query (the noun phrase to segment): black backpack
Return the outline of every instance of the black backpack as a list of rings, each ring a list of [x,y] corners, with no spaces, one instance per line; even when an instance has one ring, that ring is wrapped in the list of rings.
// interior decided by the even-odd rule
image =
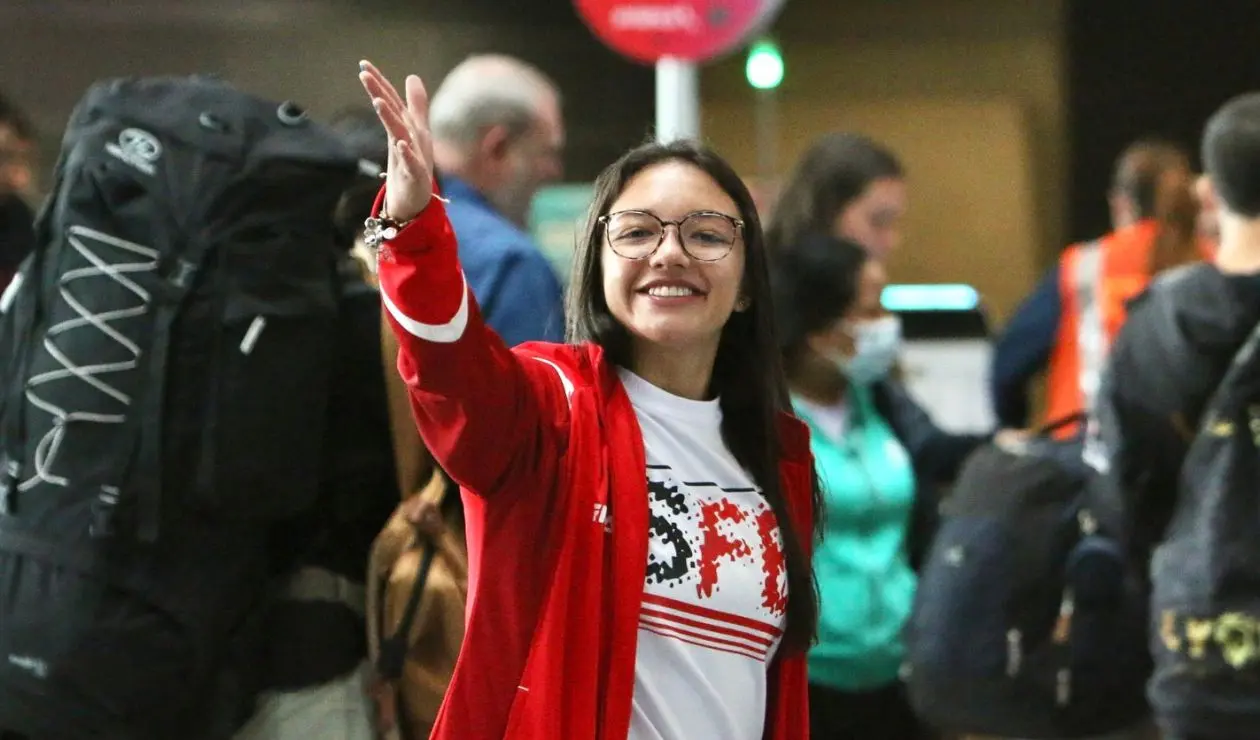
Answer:
[[[1152,586],[1150,636],[1155,668],[1148,695],[1162,726],[1185,735],[1219,738],[1253,738],[1260,734],[1260,356],[1260,329],[1258,325],[1236,355],[1207,406],[1182,466],[1177,503],[1161,544],[1154,550],[1150,567]]]
[[[1083,439],[1055,440],[1049,432],[1081,420],[1079,415],[1048,426],[1024,444],[1009,448],[994,443],[980,447],[965,464],[950,496],[941,505],[941,524],[920,577],[913,613],[906,629],[907,658],[904,672],[913,707],[928,724],[948,732],[1023,738],[1075,738],[1102,734],[1138,724],[1148,713],[1143,694],[1150,663],[1146,648],[1144,599],[1118,542],[1105,534],[1092,508],[1093,488],[1104,480],[1085,460]]]
[[[309,120],[299,107],[255,98],[211,77],[122,79],[95,84],[77,105],[64,136],[52,192],[37,221],[37,246],[0,302],[0,363],[5,363],[0,393],[0,728],[42,738],[226,738],[249,708],[260,650],[257,627],[275,579],[286,566],[268,551],[270,528],[309,506],[318,492],[323,465],[329,374],[339,295],[331,214],[358,163],[334,133]]]

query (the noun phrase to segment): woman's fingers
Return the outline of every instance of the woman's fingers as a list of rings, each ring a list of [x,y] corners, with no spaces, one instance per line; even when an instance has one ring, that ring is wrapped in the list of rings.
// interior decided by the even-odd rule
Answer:
[[[433,152],[432,137],[429,128],[429,103],[427,93],[422,81],[418,76],[410,75],[406,82],[406,88],[408,100],[409,118],[413,133],[413,141],[416,146],[417,153],[424,158],[429,171],[433,171]]]
[[[364,86],[370,97],[375,108],[392,112],[398,118],[405,121],[406,109],[391,103],[387,94],[383,93],[379,84],[365,73],[360,75]]]
[[[420,182],[426,182],[430,179],[429,164],[413,143],[400,141],[395,144],[397,155],[403,162],[406,172]]]
[[[366,75],[369,82],[375,88],[369,91],[373,96],[385,98],[390,105],[397,108],[405,108],[405,102],[392,84],[372,63],[364,59],[360,63],[361,72]]]
[[[414,123],[410,121],[406,107],[392,85],[376,68],[369,63],[363,61],[359,77],[365,89],[369,94],[379,115],[392,112],[396,120],[401,121],[406,130],[389,126],[384,117],[381,121],[386,124],[387,133],[394,138],[414,138]]]
[[[425,208],[432,195],[432,146],[427,126],[428,101],[422,82],[414,74],[407,77],[405,85],[407,97],[405,102],[391,83],[369,62],[360,62],[360,80],[389,138],[389,151],[387,171],[385,212],[402,221],[412,219]]]
[[[370,72],[366,68],[361,70],[358,76],[361,83],[371,99],[384,99],[388,97],[389,93],[379,77]]]
[[[428,113],[428,103],[427,92],[421,79],[416,75],[408,75],[405,81],[405,86],[407,97],[407,107],[415,122],[427,129]]]
[[[407,123],[399,112],[391,109],[380,99],[373,99],[373,105],[391,141],[411,141],[412,133]]]

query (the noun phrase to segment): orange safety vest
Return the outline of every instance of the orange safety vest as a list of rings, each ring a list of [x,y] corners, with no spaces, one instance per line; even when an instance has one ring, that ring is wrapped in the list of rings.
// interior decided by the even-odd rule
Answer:
[[[1148,273],[1150,254],[1159,225],[1149,219],[1113,232],[1097,240],[1071,246],[1061,256],[1059,281],[1061,316],[1048,371],[1046,421],[1050,422],[1093,409],[1108,351],[1127,314],[1127,302],[1145,289],[1151,277]],[[1071,426],[1059,430],[1060,436],[1069,436],[1075,431]]]

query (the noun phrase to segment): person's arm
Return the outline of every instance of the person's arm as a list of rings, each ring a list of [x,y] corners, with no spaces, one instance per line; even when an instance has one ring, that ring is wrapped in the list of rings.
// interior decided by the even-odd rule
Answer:
[[[517,252],[511,254],[497,264],[493,275],[482,295],[486,298],[485,320],[510,347],[529,341],[563,342],[565,333],[563,295],[561,286],[545,257]]]
[[[935,483],[948,483],[954,479],[965,460],[975,448],[992,438],[992,434],[956,434],[939,429],[930,416],[899,383],[887,381],[878,386],[876,398],[878,410],[890,425],[912,460],[916,475]]]
[[[1057,263],[1023,302],[1006,324],[1001,335],[995,340],[991,369],[990,390],[994,412],[1000,426],[1007,428],[1023,428],[1029,424],[1028,385],[1035,376],[1046,368],[1055,344],[1062,310],[1059,285],[1060,271]]]
[[[458,263],[455,236],[440,199],[434,197],[418,216],[382,248],[378,269],[382,299],[399,344],[398,369],[409,390],[412,411],[426,445],[440,466],[458,483],[484,497],[523,482],[535,489],[548,487],[556,476],[567,433],[567,399],[557,367],[534,359],[515,355],[484,322]],[[378,214],[382,204],[379,198],[373,214]]]
[[[1152,549],[1162,538],[1175,506],[1181,468],[1188,450],[1194,422],[1154,410],[1129,393],[1118,379],[1132,373],[1135,361],[1128,351],[1129,336],[1123,328],[1118,336],[1102,381],[1096,411],[1099,427],[1104,478],[1098,488],[1092,492],[1092,504],[1103,524],[1123,539],[1137,562],[1146,563]]]

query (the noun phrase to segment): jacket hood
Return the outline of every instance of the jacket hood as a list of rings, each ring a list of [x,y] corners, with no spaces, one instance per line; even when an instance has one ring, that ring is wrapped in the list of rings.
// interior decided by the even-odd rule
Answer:
[[[1240,345],[1260,317],[1260,291],[1246,289],[1240,278],[1227,276],[1209,264],[1197,264],[1169,271],[1160,277],[1132,305],[1124,331],[1123,367],[1117,369],[1119,385],[1130,398],[1199,399],[1209,395]],[[1126,372],[1123,368],[1147,368],[1144,372]]]

